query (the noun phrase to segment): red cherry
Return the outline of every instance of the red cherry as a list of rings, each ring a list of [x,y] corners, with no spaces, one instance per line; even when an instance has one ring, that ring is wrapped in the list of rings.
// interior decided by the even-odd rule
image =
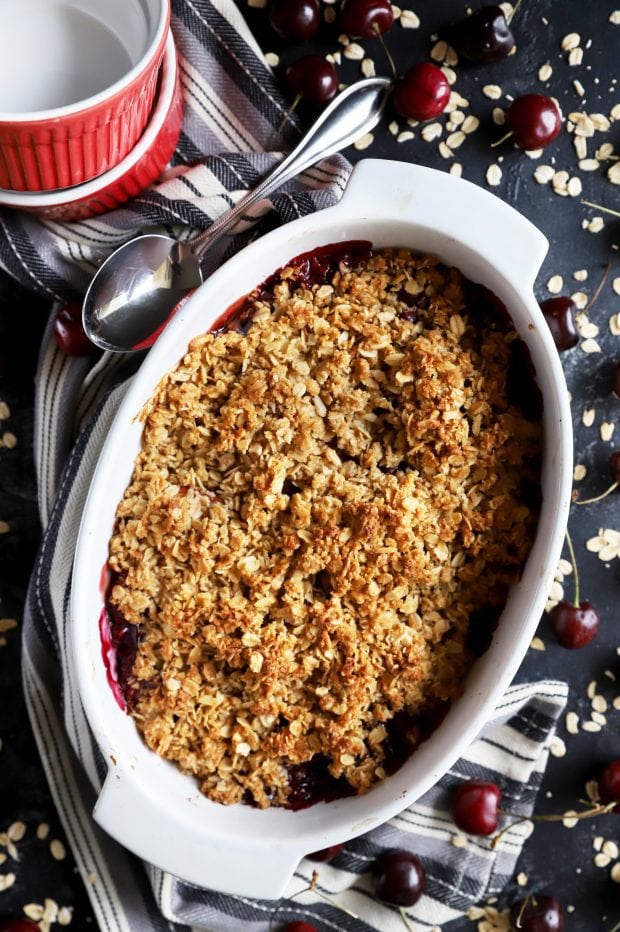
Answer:
[[[578,649],[590,643],[598,633],[600,622],[599,615],[589,602],[582,602],[577,606],[566,601],[559,601],[550,612],[550,621],[555,636],[560,645],[568,649]]]
[[[502,795],[500,788],[494,782],[475,780],[470,780],[457,787],[453,794],[451,802],[452,817],[456,825],[464,831],[470,834],[481,835],[491,835],[497,830],[498,822],[498,809]]]
[[[54,335],[59,346],[68,356],[84,356],[89,355],[93,352],[94,346],[88,339],[82,325],[82,305],[76,302],[72,302],[63,305],[56,313],[54,324]]]
[[[576,327],[576,318],[577,308],[575,302],[569,297],[555,297],[543,301],[540,306],[551,333],[556,346],[559,351],[567,350],[577,345],[579,341],[579,334]]]
[[[450,86],[448,80],[440,69],[434,65],[427,63],[420,63],[412,67],[399,83],[394,93],[393,102],[397,111],[404,117],[422,121],[438,116],[446,107],[450,98]]]
[[[513,927],[521,932],[561,932],[564,928],[564,913],[561,903],[555,898],[551,896],[537,896],[532,896],[526,901],[521,901],[513,905],[510,912],[510,918]]]
[[[386,33],[393,25],[394,16],[390,0],[343,0],[340,15],[340,26],[343,32],[352,37],[373,37],[380,33]]]
[[[609,467],[612,478],[614,482],[620,484],[620,450],[616,450],[610,455],[609,462]]]
[[[287,923],[282,929],[282,932],[319,932],[316,926],[304,921],[296,920]]]
[[[450,33],[450,39],[460,55],[469,61],[477,64],[493,62],[505,57],[511,52],[515,45],[514,38],[506,20],[504,12],[500,6],[491,5],[483,7],[454,26]]]
[[[326,862],[330,861],[335,857],[343,850],[344,846],[343,844],[337,844],[307,855],[308,858],[316,862]]]
[[[597,779],[599,797],[602,803],[607,804],[617,800],[619,804],[614,807],[613,812],[620,814],[620,759],[607,764]]]
[[[38,932],[39,926],[33,922],[25,919],[8,919],[6,920],[0,921],[0,932]]]
[[[525,150],[534,150],[544,147],[558,136],[561,126],[561,120],[558,108],[554,101],[545,95],[537,94],[527,94],[515,99],[507,109],[505,122],[507,127],[513,134],[514,140],[519,147]]]
[[[309,55],[301,58],[289,66],[285,73],[285,79],[290,89],[295,96],[300,96],[307,102],[314,105],[323,105],[330,101],[336,95],[338,88],[338,79],[335,67],[325,59],[316,55]]]
[[[273,0],[269,14],[270,23],[275,32],[283,38],[293,41],[302,41],[312,38],[317,31],[321,20],[318,0]]]
[[[383,901],[406,907],[414,905],[419,899],[424,891],[426,883],[426,877],[423,865],[419,858],[411,852],[403,850],[395,850],[386,853],[379,857],[373,866],[374,883],[376,896]]]

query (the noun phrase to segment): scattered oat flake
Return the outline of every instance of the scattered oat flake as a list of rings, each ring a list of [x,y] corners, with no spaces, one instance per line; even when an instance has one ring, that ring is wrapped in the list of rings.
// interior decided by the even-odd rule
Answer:
[[[561,41],[561,48],[566,51],[576,48],[580,45],[581,39],[580,34],[573,32],[565,35]]]
[[[273,67],[277,67],[280,62],[280,58],[278,54],[274,52],[267,52],[265,55],[265,60],[269,66]]]
[[[28,903],[23,907],[23,911],[26,917],[36,922],[38,922],[43,919],[44,911],[43,905],[35,903]]]
[[[609,22],[615,25],[620,25],[620,10],[616,10],[611,13],[609,17]]]
[[[482,92],[487,98],[492,100],[496,100],[500,99],[503,93],[501,89],[498,85],[491,84],[483,85]]]
[[[571,711],[566,714],[566,729],[569,734],[574,735],[578,734],[579,726],[579,719],[576,713]]]
[[[582,192],[582,181],[577,177],[575,176],[570,178],[567,188],[569,196],[574,197],[579,196]]]
[[[597,536],[591,538],[586,541],[586,549],[590,552],[596,553],[601,560],[606,562],[615,558],[620,558],[620,532],[609,528],[600,528]]]
[[[38,825],[36,833],[38,840],[44,840],[48,837],[50,827],[48,823],[43,822]]]
[[[355,42],[351,42],[344,48],[343,57],[350,60],[356,60],[360,61],[364,59],[365,55],[365,51],[362,46]]]
[[[608,169],[607,176],[611,183],[618,185],[620,184],[620,161],[617,161]]]
[[[561,275],[557,274],[548,279],[547,286],[548,291],[554,294],[558,294],[562,290],[563,284],[563,279]]]
[[[585,90],[582,84],[579,80],[575,79],[573,82],[573,86],[576,92],[580,96],[584,96]]]
[[[504,125],[505,121],[505,111],[499,107],[495,107],[492,112],[492,116],[493,122],[497,125]]]
[[[370,146],[374,140],[374,134],[370,132],[365,134],[353,143],[355,149],[359,151],[364,150]]]
[[[612,867],[610,874],[612,881],[617,882],[615,883],[620,883],[620,861]]]
[[[591,338],[583,340],[580,344],[580,349],[587,354],[601,352],[601,348],[596,340]]]
[[[611,441],[614,432],[615,424],[612,422],[608,422],[604,421],[600,426],[600,433],[601,439],[605,442]]]
[[[528,876],[524,872],[520,872],[516,877],[516,881],[519,886],[526,886],[529,880]]]
[[[595,417],[595,408],[584,408],[581,419],[584,426],[589,427],[594,423]]]
[[[0,400],[0,420],[8,419],[11,414],[9,406],[6,402]]]
[[[541,651],[545,651],[546,647],[544,641],[538,637],[534,637],[530,643],[530,647],[535,650]]]
[[[71,924],[73,916],[72,912],[72,908],[64,906],[59,909],[56,922],[57,921],[59,925],[63,926],[67,926]]]
[[[549,750],[552,756],[559,758],[566,756],[566,745],[562,738],[558,736],[553,736],[549,744]]]
[[[541,147],[540,149],[530,150],[524,150],[527,157],[533,160],[537,159],[541,157],[543,153],[543,149]]]
[[[442,40],[440,40],[432,47],[430,53],[430,57],[435,61],[439,62],[443,62],[446,56],[448,46],[446,42]]]
[[[10,825],[7,831],[8,838],[14,842],[18,842],[22,840],[26,832],[26,824],[22,821],[16,821]]]
[[[397,143],[402,143],[410,140],[414,138],[414,133],[409,130],[400,132],[396,138]]]
[[[14,449],[17,444],[17,438],[13,433],[9,432],[5,432],[0,439],[0,446],[3,446],[7,449]]]
[[[612,287],[614,292],[618,295],[620,295],[620,277],[615,277],[612,282]]]
[[[609,855],[599,852],[593,859],[593,863],[600,868],[605,868],[611,863],[611,859]]]
[[[534,172],[534,179],[540,184],[547,184],[552,180],[555,173],[553,168],[548,165],[538,165]]]
[[[50,852],[52,856],[55,860],[63,860],[66,856],[66,850],[64,844],[58,839],[53,839],[50,843]]]
[[[568,810],[564,813],[564,817],[562,820],[562,824],[567,828],[574,828],[578,824],[579,820],[577,817],[578,813],[573,810]]]
[[[541,82],[546,82],[552,76],[553,70],[549,63],[544,63],[539,69],[538,73],[538,77]]]
[[[458,148],[465,140],[466,137],[464,132],[460,130],[450,134],[447,139],[447,145],[452,149]]]
[[[569,66],[577,66],[582,64],[583,58],[583,49],[580,47],[576,47],[578,48],[571,49],[568,56],[568,62]]]
[[[491,186],[497,186],[501,183],[502,175],[501,169],[498,164],[493,163],[487,168],[486,175],[486,179],[487,183]]]
[[[619,313],[612,315],[609,320],[609,328],[613,336],[620,336],[620,311]]]
[[[429,142],[442,135],[443,129],[442,125],[436,121],[425,125],[422,129],[421,133],[422,137],[425,141]]]
[[[451,841],[452,845],[458,848],[462,848],[467,846],[468,838],[464,835],[459,833],[452,836]]]
[[[607,854],[610,858],[614,859],[618,858],[620,851],[616,842],[611,840],[607,840],[602,844],[602,849],[603,853]]]
[[[449,173],[456,177],[461,177],[463,169],[461,163],[455,162],[450,166]]]
[[[375,65],[374,60],[368,58],[364,58],[361,64],[361,71],[364,77],[374,77],[376,73]]]
[[[582,464],[578,464],[574,466],[573,477],[574,481],[580,481],[584,479],[586,475],[586,467]]]
[[[0,893],[12,887],[15,882],[16,877],[14,873],[9,873],[5,874],[0,874]]]
[[[400,25],[405,28],[416,29],[420,27],[420,19],[413,10],[402,10],[400,17]]]
[[[449,147],[445,142],[441,141],[439,144],[438,149],[439,152],[444,159],[448,159],[452,158],[454,153],[452,151]]]
[[[0,633],[5,633],[18,627],[18,623],[15,619],[9,618],[0,618]]]

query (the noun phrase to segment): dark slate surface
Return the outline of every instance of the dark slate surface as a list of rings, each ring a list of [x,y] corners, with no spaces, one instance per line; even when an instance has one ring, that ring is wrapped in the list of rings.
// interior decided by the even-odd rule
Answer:
[[[581,496],[595,495],[609,484],[607,459],[618,442],[620,401],[610,393],[611,371],[620,350],[609,324],[612,314],[620,312],[620,301],[610,283],[620,275],[620,221],[603,214],[606,226],[597,235],[582,229],[582,221],[597,214],[575,198],[561,197],[532,179],[535,166],[546,163],[582,178],[583,198],[618,209],[620,189],[605,178],[609,161],[593,172],[579,171],[571,136],[564,131],[536,162],[507,143],[493,150],[489,146],[503,134],[490,118],[494,107],[507,105],[506,97],[492,102],[481,93],[482,85],[497,84],[510,96],[533,91],[555,94],[566,114],[576,109],[608,115],[620,98],[616,77],[620,29],[608,21],[615,2],[571,0],[523,0],[513,25],[519,47],[516,55],[502,62],[481,67],[456,67],[458,92],[472,103],[464,112],[478,116],[482,125],[447,162],[437,151],[437,142],[424,143],[416,126],[414,139],[399,144],[385,121],[368,150],[346,152],[353,161],[365,156],[401,159],[447,170],[453,160],[462,164],[464,177],[484,186],[487,166],[502,157],[503,180],[494,192],[520,210],[542,229],[550,241],[550,251],[536,283],[537,297],[547,298],[546,282],[554,273],[564,276],[563,294],[584,290],[590,299],[610,261],[610,276],[588,318],[600,328],[596,338],[603,352],[588,354],[578,347],[561,357],[573,399],[576,462],[588,467]],[[608,704],[607,725],[598,733],[567,734],[563,722],[558,734],[566,741],[567,755],[551,759],[536,811],[544,814],[578,807],[585,794],[585,784],[606,761],[620,757],[620,711],[611,705],[620,692],[619,627],[620,557],[603,562],[584,545],[603,528],[620,531],[620,499],[617,495],[587,508],[573,507],[570,521],[582,582],[582,598],[590,599],[599,610],[603,625],[596,641],[581,651],[569,652],[556,645],[545,617],[538,632],[547,650],[530,650],[518,674],[520,681],[553,676],[570,682],[569,707],[583,722],[591,717],[587,686],[593,679]],[[50,840],[63,838],[30,732],[21,692],[18,628],[0,635],[0,833],[19,820],[28,827],[18,846],[19,862],[9,856],[0,866],[0,874],[15,873],[15,885],[0,894],[0,918],[21,915],[25,903],[43,903],[46,897],[73,909],[73,929],[94,927],[86,896],[69,854],[61,861],[50,856]],[[11,415],[0,423],[0,437],[7,430],[18,439],[13,450],[0,445],[0,522],[0,608],[0,618],[20,619],[30,569],[39,537],[31,443],[33,379],[38,343],[49,308],[2,276],[0,280],[0,401],[8,405]],[[593,841],[597,836],[620,842],[620,816],[610,815],[586,821],[569,830],[556,823],[539,823],[517,866],[528,877],[527,890],[553,893],[569,907],[566,929],[607,932],[620,920],[620,885],[610,881],[611,866],[595,866]],[[407,0],[421,19],[420,29],[406,30],[396,25],[387,38],[400,72],[419,60],[427,60],[433,38],[447,22],[462,15],[466,6],[454,0]],[[264,50],[278,53],[284,65],[301,53],[270,34],[264,11],[242,7]],[[560,46],[563,35],[579,32],[584,53],[583,65],[570,67]],[[324,26],[317,40],[302,49],[324,53],[338,49],[337,28]],[[588,141],[589,157],[604,142],[612,142],[620,152],[619,123]],[[381,73],[388,72],[377,40],[361,42]],[[359,62],[342,60],[340,79],[350,82],[360,75]],[[616,434],[609,443],[600,438],[601,423],[616,422]],[[499,904],[509,904],[524,893],[514,881]],[[554,69],[545,86],[537,79],[538,68],[547,61]],[[583,408],[595,408],[594,426],[582,426]],[[587,269],[589,279],[581,285],[571,277],[576,269]],[[50,826],[45,841],[35,834],[42,822]],[[474,929],[474,923],[464,919],[451,929]],[[586,94],[580,99],[573,83],[578,78]],[[567,596],[572,596],[572,577],[567,578]],[[0,834],[0,853],[8,852]]]

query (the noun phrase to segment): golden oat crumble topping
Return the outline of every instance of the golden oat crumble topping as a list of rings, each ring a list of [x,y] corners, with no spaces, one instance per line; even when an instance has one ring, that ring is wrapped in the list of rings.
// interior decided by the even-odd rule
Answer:
[[[345,778],[356,793],[365,791],[383,777],[389,764],[389,727],[397,711],[406,710],[414,745],[417,715],[458,695],[471,660],[470,616],[500,607],[531,546],[536,518],[523,489],[539,482],[540,420],[528,420],[506,399],[513,333],[507,323],[478,326],[475,303],[465,306],[462,275],[434,259],[401,249],[380,251],[354,272],[341,263],[330,284],[304,284],[293,265],[280,272],[273,299],[249,296],[255,313],[249,331],[206,333],[193,341],[180,365],[163,380],[143,413],[144,435],[131,482],[118,509],[109,562],[116,579],[109,601],[129,622],[140,625],[141,638],[133,670],[137,695],[131,711],[149,747],[197,778],[202,792],[222,804],[248,800],[259,806],[287,805],[290,771],[322,754],[334,778]]]

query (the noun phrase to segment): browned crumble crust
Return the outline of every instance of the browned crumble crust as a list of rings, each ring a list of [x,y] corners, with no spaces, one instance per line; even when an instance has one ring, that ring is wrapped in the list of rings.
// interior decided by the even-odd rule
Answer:
[[[145,411],[143,447],[117,516],[109,565],[120,577],[109,598],[128,621],[142,625],[134,672],[138,687],[133,715],[149,747],[197,777],[203,793],[223,804],[251,798],[258,806],[287,805],[289,769],[322,754],[332,772],[361,793],[385,776],[386,723],[402,708],[413,716],[431,704],[457,697],[472,656],[466,645],[471,612],[504,602],[506,586],[516,579],[531,544],[536,517],[519,494],[524,480],[536,483],[541,423],[528,421],[505,398],[510,343],[516,336],[502,325],[482,333],[475,323],[475,307],[465,310],[460,272],[405,250],[384,250],[355,273],[341,265],[331,285],[300,285],[292,267],[283,271],[271,305],[259,299],[249,332],[208,333],[194,340],[181,364],[161,384]],[[420,304],[420,320],[414,321],[403,296]]]

